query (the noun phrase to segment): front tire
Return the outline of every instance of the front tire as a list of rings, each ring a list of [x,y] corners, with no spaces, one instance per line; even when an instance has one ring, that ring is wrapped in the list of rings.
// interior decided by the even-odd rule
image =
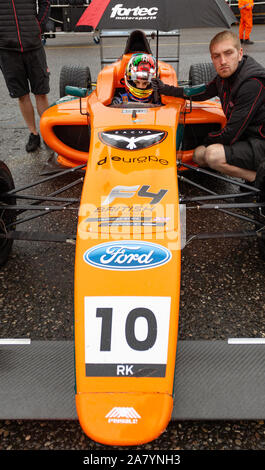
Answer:
[[[3,194],[13,189],[14,189],[14,183],[12,175],[10,171],[4,162],[0,161],[0,201],[1,205],[5,204],[7,205],[7,209],[0,210],[0,233],[5,233],[15,228],[10,225],[15,223],[16,218],[16,214],[14,210],[8,210],[8,204],[16,204],[16,198],[14,197],[8,199],[8,200],[4,198]],[[2,238],[0,238],[0,266],[3,266],[6,262],[10,253],[13,244],[13,240]]]
[[[68,85],[82,88],[86,88],[90,91],[92,86],[91,81],[91,75],[90,70],[88,66],[68,65],[64,65],[61,70],[60,75],[60,81],[59,86],[60,98],[65,97],[65,87]]]

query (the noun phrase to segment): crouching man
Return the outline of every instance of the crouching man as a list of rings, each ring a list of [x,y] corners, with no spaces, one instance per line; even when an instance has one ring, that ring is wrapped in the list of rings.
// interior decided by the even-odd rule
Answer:
[[[243,51],[238,37],[232,32],[228,30],[217,34],[210,43],[210,53],[217,75],[206,87],[202,93],[193,96],[192,100],[203,101],[216,96],[220,98],[223,110],[226,117],[226,126],[219,131],[208,134],[203,144],[195,149],[193,159],[199,166],[207,166],[224,174],[234,177],[242,178],[250,183],[254,183],[263,194],[262,200],[265,200],[265,69],[251,57],[243,55]],[[183,88],[166,85],[158,79],[152,79],[152,86],[161,94],[185,98]]]

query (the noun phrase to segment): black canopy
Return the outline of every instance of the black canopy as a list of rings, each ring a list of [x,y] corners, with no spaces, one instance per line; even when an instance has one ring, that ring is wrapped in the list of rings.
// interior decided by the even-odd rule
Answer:
[[[87,8],[79,20],[76,26],[91,26],[95,29],[136,29],[170,31],[177,29],[200,27],[220,27],[229,28],[236,20],[235,16],[225,0],[93,0]]]

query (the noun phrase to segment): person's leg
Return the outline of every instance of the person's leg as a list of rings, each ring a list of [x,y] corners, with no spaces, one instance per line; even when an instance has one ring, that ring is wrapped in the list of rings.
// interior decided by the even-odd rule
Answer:
[[[224,146],[220,144],[213,144],[207,147],[200,146],[195,149],[193,157],[193,161],[202,167],[207,166],[228,176],[236,177],[244,179],[247,181],[252,182],[255,180],[256,175],[256,171],[243,168],[227,163],[225,151]]]
[[[229,176],[245,179],[246,181],[253,182],[255,181],[256,171],[243,168],[227,163],[226,157],[225,150],[224,146],[220,144],[214,144],[207,147],[205,154],[205,161],[209,167],[226,175]]]
[[[18,99],[19,107],[26,124],[31,133],[35,134],[37,133],[36,128],[34,111],[29,92],[30,93],[27,76],[27,72],[25,68],[23,53],[3,50],[0,53],[1,68],[11,97]]]
[[[46,59],[46,55],[43,47],[39,48],[39,49],[28,52],[24,59],[25,60],[31,91],[35,96],[38,113],[41,116],[43,112],[47,109],[48,105],[49,82],[49,72]]]
[[[207,166],[207,163],[205,157],[206,147],[202,145],[198,147],[194,150],[193,157],[193,161],[199,165],[199,166],[204,167],[202,166]]]
[[[252,30],[253,24],[252,9],[246,9],[245,22],[245,41],[249,41],[250,39],[250,34]]]
[[[28,94],[21,97],[19,97],[19,106],[23,117],[26,123],[29,130],[31,134],[37,135],[38,133],[36,129],[35,114],[31,99],[29,94]]]
[[[40,117],[49,106],[48,101],[47,95],[49,91],[49,74],[47,65],[45,52],[43,47],[39,48],[39,49],[31,51],[24,55],[24,61],[27,72],[28,79],[30,84],[31,90],[35,97],[37,112]],[[33,151],[37,149],[40,145],[40,136],[37,132],[37,138],[35,133],[30,135],[29,141],[26,147],[27,151]]]
[[[244,15],[242,11],[241,11],[240,15],[239,32],[239,38],[242,43],[244,39],[244,31],[245,27],[244,22]]]
[[[23,117],[28,128],[30,132],[29,138],[25,148],[27,152],[33,152],[37,150],[40,145],[40,137],[36,128],[35,114],[31,99],[29,94],[19,97],[19,106]]]
[[[40,95],[35,95],[36,103],[37,110],[40,117],[42,117],[41,116],[45,110],[49,107],[48,98],[46,94],[42,94]]]

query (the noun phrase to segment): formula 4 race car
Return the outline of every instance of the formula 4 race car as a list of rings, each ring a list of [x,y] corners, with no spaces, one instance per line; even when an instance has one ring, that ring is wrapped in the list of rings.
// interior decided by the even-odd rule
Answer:
[[[125,68],[134,50],[130,36],[124,54],[120,59],[102,69],[98,76],[96,87],[93,92],[89,68],[65,66],[61,74],[61,95],[66,85],[66,94],[44,113],[41,120],[41,132],[45,142],[55,151],[57,164],[65,168],[40,180],[58,177],[66,173],[83,173],[84,179],[76,234],[70,238],[76,242],[75,267],[75,358],[76,405],[78,418],[85,433],[95,441],[110,445],[137,445],[153,440],[165,429],[171,418],[174,404],[174,384],[178,331],[181,260],[181,249],[194,239],[248,237],[258,240],[261,256],[265,254],[265,228],[264,203],[256,201],[257,190],[241,181],[235,181],[211,171],[197,168],[192,162],[192,152],[208,132],[225,126],[225,118],[218,100],[192,103],[192,95],[201,83],[208,80],[212,71],[210,66],[201,63],[192,67],[186,89],[189,100],[162,96],[156,104],[131,103],[111,104],[116,89],[122,87]],[[15,189],[11,174],[5,165],[1,163],[0,171],[1,195],[0,262],[6,262],[14,239],[67,241],[69,237],[60,237],[55,234],[39,237],[16,230],[16,213],[34,209],[44,211],[41,201],[49,202],[46,212],[63,209],[76,203],[74,199],[58,198],[58,192],[36,199],[29,205],[15,205],[21,188]],[[185,241],[185,211],[214,210],[237,219],[248,227],[235,232],[194,233]],[[159,78],[168,84],[177,86],[177,77],[174,68],[166,62],[158,61]],[[234,188],[232,193],[218,193],[207,186],[207,181],[213,179]],[[182,184],[198,188],[199,195],[195,198],[181,193]],[[205,186],[196,181],[197,175],[204,177]],[[148,52],[143,40],[143,52]]]

